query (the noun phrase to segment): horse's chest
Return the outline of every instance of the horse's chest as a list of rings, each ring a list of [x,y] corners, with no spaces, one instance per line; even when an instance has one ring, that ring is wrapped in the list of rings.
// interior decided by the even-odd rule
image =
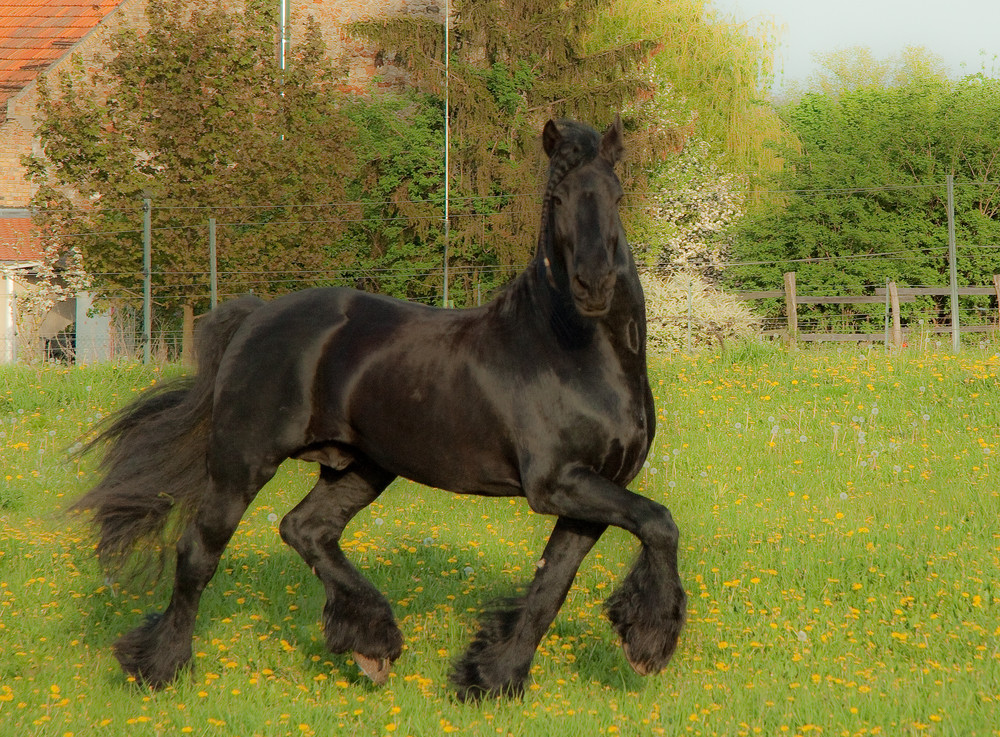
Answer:
[[[640,398],[633,398],[606,424],[606,435],[604,439],[604,450],[598,466],[601,475],[624,484],[631,480],[638,472],[646,458],[652,434],[649,424],[649,413],[645,404]]]
[[[571,440],[571,454],[606,477],[620,483],[628,483],[638,472],[646,456],[652,435],[651,418],[651,397],[643,377],[633,377],[633,381],[626,381],[619,375],[614,382],[605,381],[583,387],[576,395],[576,410],[567,417],[563,437]]]

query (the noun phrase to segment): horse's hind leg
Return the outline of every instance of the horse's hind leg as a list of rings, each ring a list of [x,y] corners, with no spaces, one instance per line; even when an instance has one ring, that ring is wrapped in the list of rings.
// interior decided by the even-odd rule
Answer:
[[[358,459],[346,470],[340,471],[321,465],[320,479],[312,490],[280,523],[281,538],[300,554],[324,585],[327,597],[324,609],[324,627],[328,648],[335,653],[352,652],[359,665],[372,680],[380,684],[388,678],[390,664],[401,655],[403,641],[389,604],[383,595],[351,565],[342,552],[339,541],[345,527],[358,512],[375,500],[394,477],[366,460]]]
[[[526,596],[513,602],[509,607],[491,612],[483,619],[479,633],[465,653],[455,664],[451,680],[462,700],[502,696],[518,696],[522,693],[535,651],[566,598],[580,564],[606,529],[606,525],[560,517],[538,564],[535,577]]]
[[[258,491],[276,471],[275,467],[252,472],[244,469],[244,481],[239,484],[211,482],[193,520],[187,525],[177,544],[177,558],[174,588],[169,605],[162,614],[149,616],[145,623],[121,637],[114,645],[114,652],[125,671],[150,687],[159,688],[169,683],[191,658],[191,644],[201,594],[214,574],[222,554],[248,506]]]

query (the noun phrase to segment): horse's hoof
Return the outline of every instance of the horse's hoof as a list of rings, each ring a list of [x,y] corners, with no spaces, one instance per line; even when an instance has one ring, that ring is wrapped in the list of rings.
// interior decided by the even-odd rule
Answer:
[[[649,663],[640,661],[633,657],[630,645],[626,643],[622,644],[623,651],[628,662],[632,668],[638,675],[643,676],[657,675],[658,673],[662,672],[663,668],[656,668]]]
[[[361,670],[375,685],[380,686],[385,684],[388,679],[391,667],[391,661],[387,658],[370,658],[355,651],[353,654],[353,658]]]

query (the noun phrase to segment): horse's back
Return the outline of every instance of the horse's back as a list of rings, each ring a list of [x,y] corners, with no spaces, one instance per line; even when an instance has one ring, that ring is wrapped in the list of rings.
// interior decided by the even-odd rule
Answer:
[[[382,333],[391,330],[415,307],[402,301],[379,298],[346,288],[315,288],[293,293],[266,303],[248,316],[227,347],[217,374],[213,418],[213,434],[218,445],[246,455],[253,449],[277,462],[303,443],[311,419],[315,378],[325,351],[349,322],[350,305],[360,298],[371,304],[366,313],[380,318]],[[376,321],[368,317],[369,329],[373,330]]]
[[[219,452],[261,457],[278,464],[283,457],[296,456],[315,460],[348,459],[351,452],[363,452],[388,470],[432,485],[473,487],[499,477],[497,493],[510,493],[515,483],[505,452],[497,462],[497,427],[501,422],[492,400],[506,394],[494,385],[483,387],[481,354],[503,352],[484,347],[478,337],[483,310],[443,310],[350,289],[321,288],[301,291],[266,304],[249,316],[227,349],[217,378],[213,429]],[[449,471],[457,453],[476,459],[476,447],[490,449],[477,458],[482,472],[456,481]]]

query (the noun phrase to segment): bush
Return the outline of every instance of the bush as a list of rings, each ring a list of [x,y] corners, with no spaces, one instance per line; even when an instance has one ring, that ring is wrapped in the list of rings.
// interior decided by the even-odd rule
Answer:
[[[646,297],[647,331],[647,342],[650,352],[665,352],[690,348],[695,349],[714,345],[725,346],[726,342],[751,340],[761,330],[761,320],[744,303],[710,285],[695,273],[679,271],[662,278],[651,272],[644,272],[639,275]],[[690,322],[690,346],[688,343]]]

